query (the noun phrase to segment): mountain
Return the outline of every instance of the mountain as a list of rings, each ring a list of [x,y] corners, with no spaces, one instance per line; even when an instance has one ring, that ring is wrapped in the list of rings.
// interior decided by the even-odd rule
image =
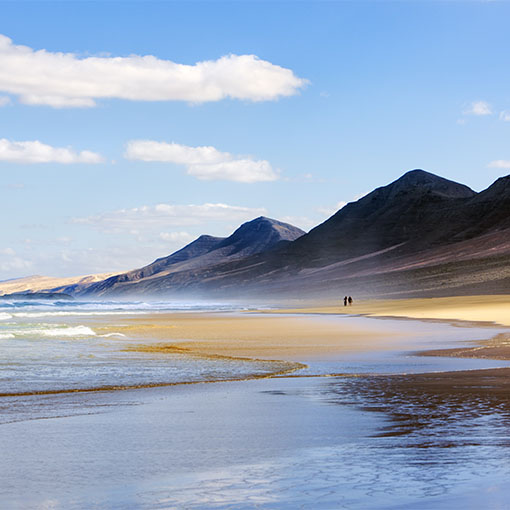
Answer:
[[[440,220],[466,200],[476,196],[475,192],[468,187],[421,170],[412,170],[391,184],[378,188],[356,202],[348,204],[325,222],[313,229],[290,249],[288,254],[291,258],[304,259],[309,266],[311,258],[314,264],[319,264],[394,248],[410,243],[415,251],[417,245],[429,246],[442,240],[445,235]]]
[[[293,241],[305,234],[302,230],[289,224],[265,217],[260,217],[241,225],[230,237],[222,238],[203,235],[182,249],[169,256],[161,258],[142,268],[108,278],[85,289],[62,287],[58,291],[100,295],[124,293],[128,293],[133,291],[146,293],[153,290],[158,292],[161,288],[170,289],[177,282],[182,285],[187,277],[191,277],[203,270],[208,270],[218,264],[248,257],[272,249],[276,246]]]
[[[176,296],[225,298],[267,296],[323,297],[353,294],[360,296],[384,296],[445,295],[456,293],[510,292],[510,176],[502,177],[484,191],[477,193],[466,186],[421,170],[412,170],[393,182],[377,189],[355,202],[348,204],[327,220],[306,234],[290,225],[262,217],[242,225],[228,238],[201,237],[181,250],[140,269],[112,277],[84,288],[79,286],[73,290],[65,287],[55,290],[104,296]]]

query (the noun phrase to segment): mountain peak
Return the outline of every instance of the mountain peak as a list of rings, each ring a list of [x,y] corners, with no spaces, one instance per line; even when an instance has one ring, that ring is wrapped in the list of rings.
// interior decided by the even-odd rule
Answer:
[[[233,234],[218,245],[218,248],[226,247],[228,246],[232,248],[231,254],[240,252],[248,254],[258,253],[267,249],[281,241],[293,241],[306,233],[302,230],[290,224],[262,216],[253,220],[246,222],[239,227]]]
[[[390,197],[393,198],[398,194],[412,192],[426,192],[446,198],[470,198],[477,194],[467,186],[444,178],[420,169],[416,169],[407,172],[398,179],[387,186],[378,189],[383,189],[389,192]]]

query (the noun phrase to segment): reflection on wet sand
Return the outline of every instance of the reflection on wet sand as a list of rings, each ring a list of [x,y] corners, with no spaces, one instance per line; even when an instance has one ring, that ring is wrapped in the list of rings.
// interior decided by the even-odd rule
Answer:
[[[510,438],[508,434],[510,423],[510,368],[424,374],[381,376],[373,376],[346,379],[339,383],[331,385],[331,402],[343,404],[348,403],[355,404],[365,410],[385,413],[390,423],[377,435],[381,437],[407,436],[401,439],[407,447],[451,447],[473,445],[479,446],[490,445],[510,446]]]

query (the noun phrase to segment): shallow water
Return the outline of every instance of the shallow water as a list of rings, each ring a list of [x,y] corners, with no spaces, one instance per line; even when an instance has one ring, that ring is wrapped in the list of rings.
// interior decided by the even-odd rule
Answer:
[[[152,308],[149,303],[57,302],[42,303],[23,302],[19,303],[1,303],[7,311],[0,312],[0,396],[4,397],[51,392],[113,388],[237,379],[268,374],[291,368],[292,364],[246,361],[224,357],[212,359],[175,353],[160,354],[129,351],[130,341],[120,332],[101,334],[90,325],[95,319],[107,317],[113,325],[121,317],[166,311],[191,311],[199,309],[199,305],[180,303],[155,303]],[[202,305],[201,311],[209,310],[218,305]],[[233,307],[222,305],[220,311],[233,311]],[[8,419],[16,418],[11,405]],[[5,406],[0,421],[5,418]]]
[[[296,377],[107,392],[72,393],[0,397],[0,453],[0,507],[11,509],[87,510],[92,509],[324,509],[390,509],[508,508],[510,493],[507,483],[510,472],[510,406],[507,400],[453,391],[439,394],[418,385],[414,388],[405,385],[406,377],[388,378],[377,374],[401,374],[509,366],[503,361],[417,357],[414,351],[452,346],[497,335],[497,328],[461,328],[439,323],[386,320],[385,327],[421,332],[413,338],[413,351],[369,353],[310,360],[309,367],[293,375],[369,374],[363,377]],[[0,340],[0,384],[4,392],[35,388],[65,388],[161,381],[188,382],[226,378],[274,370],[271,364],[197,358],[121,351],[126,340],[88,331],[97,313],[120,314],[153,312],[143,304],[129,304],[129,310],[116,303],[108,303],[108,309],[88,303],[77,307],[31,303],[19,309],[1,310],[0,322],[3,334],[13,335]],[[359,324],[378,320],[359,317],[327,318]]]

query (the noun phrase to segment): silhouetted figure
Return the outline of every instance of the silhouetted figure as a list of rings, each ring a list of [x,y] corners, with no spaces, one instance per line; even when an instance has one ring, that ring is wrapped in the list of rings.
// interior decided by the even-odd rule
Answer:
[[[352,297],[350,296],[349,295],[348,300],[349,305],[352,305],[353,301]]]
[[[344,306],[347,306],[348,298],[346,295],[344,298]]]

